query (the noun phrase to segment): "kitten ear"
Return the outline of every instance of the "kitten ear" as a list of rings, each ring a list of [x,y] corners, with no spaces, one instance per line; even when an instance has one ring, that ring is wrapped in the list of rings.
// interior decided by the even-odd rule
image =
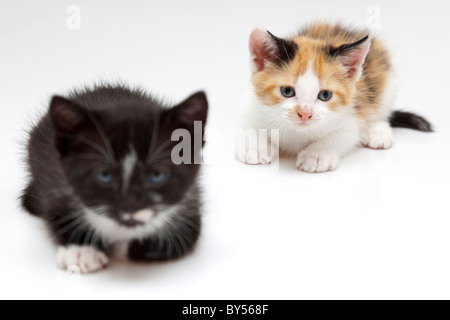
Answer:
[[[179,126],[183,128],[189,129],[194,127],[194,122],[199,121],[203,123],[203,125],[206,123],[208,111],[208,103],[206,95],[203,91],[194,94],[178,105],[168,111],[169,121],[174,123]]]
[[[285,63],[290,61],[294,58],[298,48],[297,44],[292,41],[279,38],[268,31],[267,32],[260,29],[255,29],[251,34],[249,43],[249,47],[252,60],[252,72],[258,72],[264,70],[268,62]]]
[[[54,96],[50,104],[50,116],[52,120],[55,130],[65,133],[72,133],[76,132],[87,117],[85,109],[66,99],[58,96]]]
[[[336,48],[330,48],[329,53],[332,57],[336,58],[347,68],[348,72],[348,77],[357,81],[359,80],[362,74],[362,68],[366,58],[371,46],[371,42],[368,34],[367,36],[360,40],[354,43],[342,45]]]

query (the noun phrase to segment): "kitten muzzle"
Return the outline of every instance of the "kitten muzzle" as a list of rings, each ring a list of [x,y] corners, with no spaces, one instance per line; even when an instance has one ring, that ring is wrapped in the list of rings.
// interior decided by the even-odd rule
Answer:
[[[298,105],[293,111],[297,113],[298,116],[302,123],[303,124],[307,123],[313,116],[312,109],[312,108],[309,103],[303,103],[305,104]]]
[[[154,211],[150,209],[143,209],[137,211],[133,213],[124,213],[122,216],[122,221],[128,223],[134,223],[132,222],[141,223],[145,223],[151,220],[154,216]]]
[[[311,114],[313,113],[305,112],[298,112],[298,115],[303,122],[306,122],[311,119],[313,115]]]

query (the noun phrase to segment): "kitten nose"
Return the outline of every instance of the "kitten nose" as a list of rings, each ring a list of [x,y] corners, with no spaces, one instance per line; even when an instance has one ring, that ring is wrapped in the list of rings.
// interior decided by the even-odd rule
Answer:
[[[133,214],[143,208],[142,207],[142,206],[134,204],[127,204],[129,205],[122,206],[122,211],[125,212],[129,214]]]
[[[302,121],[306,121],[312,118],[312,113],[306,112],[298,112],[298,114],[300,118]]]
[[[122,220],[125,221],[131,221],[146,222],[150,220],[154,217],[154,211],[150,209],[142,209],[133,213],[126,213],[122,215]]]

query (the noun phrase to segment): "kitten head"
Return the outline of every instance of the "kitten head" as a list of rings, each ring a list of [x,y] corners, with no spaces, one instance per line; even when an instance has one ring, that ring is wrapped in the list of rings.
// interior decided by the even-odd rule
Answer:
[[[335,46],[325,41],[304,36],[300,36],[292,39],[282,39],[260,29],[255,29],[250,36],[250,46],[252,74],[252,82],[257,96],[264,106],[272,109],[271,115],[278,118],[278,120],[300,129],[311,128],[332,119],[336,114],[352,105],[356,91],[356,85],[362,74],[363,65],[370,47],[370,40],[368,35],[355,43],[345,43]]]
[[[50,115],[55,131],[55,143],[60,156],[61,166],[69,184],[84,206],[127,227],[135,227],[151,222],[153,218],[174,206],[180,201],[195,182],[199,168],[198,164],[185,164],[175,165],[171,158],[173,148],[180,142],[171,140],[173,132],[178,129],[188,130],[194,142],[194,121],[202,121],[203,127],[206,121],[208,105],[205,93],[197,93],[173,108],[165,109],[152,99],[138,99],[112,103],[99,100],[97,106],[88,108],[73,101],[59,97],[53,97],[50,108]],[[188,151],[184,148],[183,152],[190,152],[192,159],[201,153],[201,146],[193,144]]]

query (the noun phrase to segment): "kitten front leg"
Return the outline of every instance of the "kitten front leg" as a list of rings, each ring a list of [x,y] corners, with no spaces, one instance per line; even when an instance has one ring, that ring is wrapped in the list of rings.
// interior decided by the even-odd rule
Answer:
[[[362,130],[361,137],[361,141],[362,145],[368,148],[375,149],[389,149],[393,144],[394,139],[392,129],[389,123],[385,121],[380,121],[369,125]]]
[[[76,268],[85,274],[92,273],[99,271],[106,268],[109,262],[109,259],[105,253],[94,248],[89,246],[73,245],[68,246],[59,246],[57,253],[57,262],[59,267],[64,270],[68,270]]]
[[[349,126],[331,134],[324,138],[317,140],[310,145],[298,155],[297,162],[296,164],[299,170],[312,173],[318,173],[332,171],[337,168],[340,158],[354,148],[358,142],[358,131],[356,126]]]
[[[242,135],[238,136],[237,141],[237,159],[243,163],[251,165],[266,165],[271,164],[273,160],[279,156],[279,140],[278,135],[273,137],[271,136],[279,133],[270,131],[270,136],[267,129],[249,129]]]
[[[84,218],[83,210],[76,210],[67,205],[61,204],[65,202],[61,201],[60,206],[56,206],[51,210],[56,213],[48,223],[55,239],[58,245],[57,254],[57,264],[61,269],[66,270],[76,268],[85,274],[96,272],[105,268],[109,262],[107,251],[100,237],[92,227],[88,225]],[[60,212],[72,212],[64,215]]]
[[[271,164],[272,162],[272,157],[269,153],[268,149],[266,148],[250,147],[251,148],[246,148],[246,149],[237,153],[238,160],[242,162],[243,163],[250,165],[264,165]]]
[[[337,167],[340,157],[338,154],[330,152],[318,150],[305,150],[298,155],[296,166],[301,170],[307,172],[314,173],[318,173],[330,171],[334,171]]]

